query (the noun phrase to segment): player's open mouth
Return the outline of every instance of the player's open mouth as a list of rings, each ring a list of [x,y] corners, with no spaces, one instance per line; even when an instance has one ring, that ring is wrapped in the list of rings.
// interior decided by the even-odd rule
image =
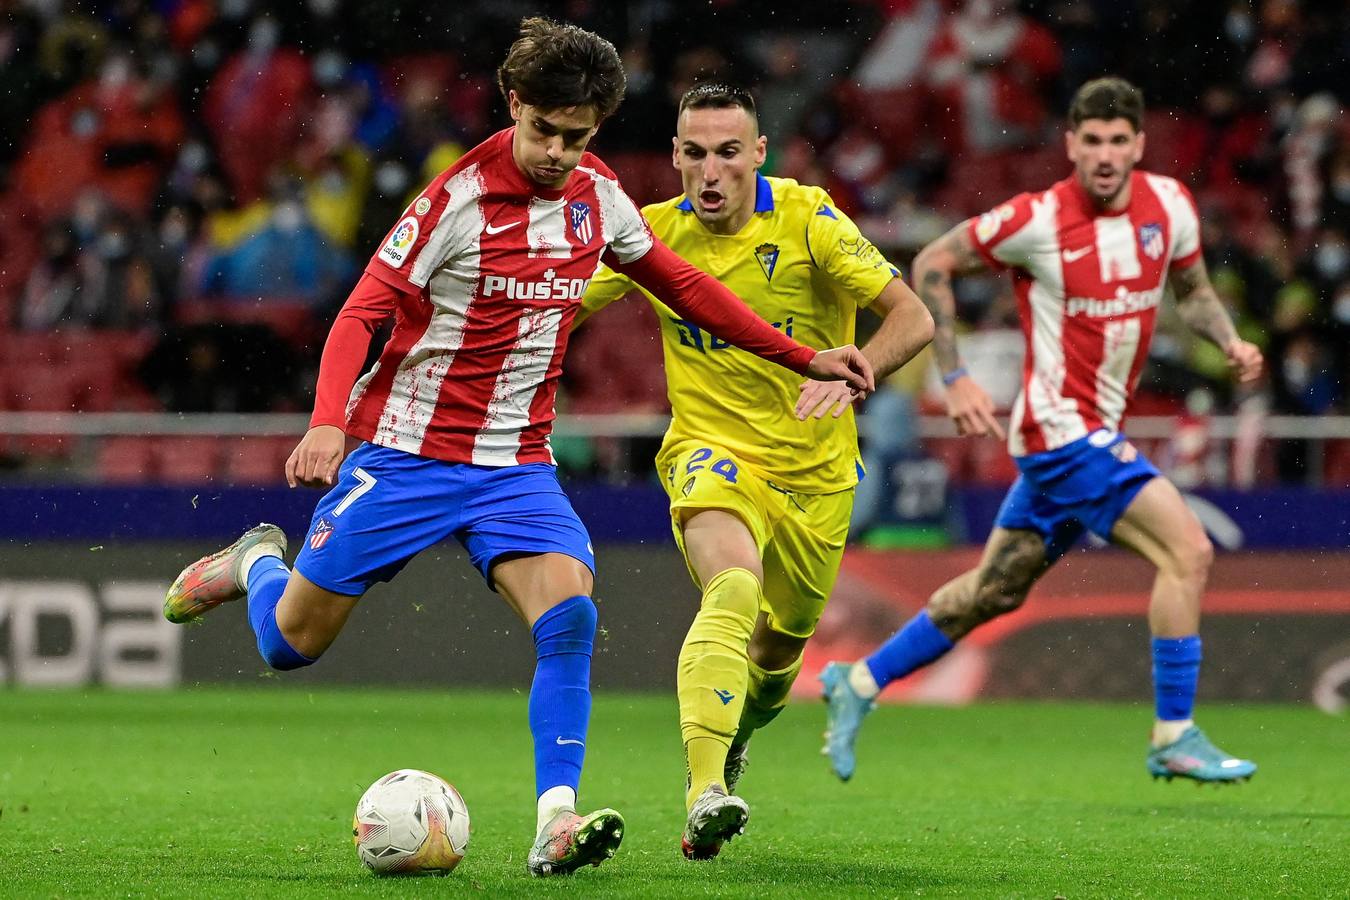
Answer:
[[[720,210],[725,201],[724,196],[719,192],[711,190],[704,190],[699,195],[700,206],[706,211],[713,212]]]

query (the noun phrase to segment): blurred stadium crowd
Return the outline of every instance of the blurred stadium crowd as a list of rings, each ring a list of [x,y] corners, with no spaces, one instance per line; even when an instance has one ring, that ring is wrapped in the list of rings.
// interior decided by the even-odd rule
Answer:
[[[1148,411],[1180,411],[1186,399],[1227,411],[1249,402],[1282,414],[1325,415],[1350,410],[1350,186],[1350,7],[1336,0],[1090,0],[858,0],[836,3],[707,0],[696,7],[675,0],[421,3],[320,0],[269,5],[251,0],[31,0],[0,5],[0,410],[304,411],[327,322],[412,193],[465,150],[508,122],[493,73],[523,14],[542,12],[597,30],[619,46],[629,75],[628,99],[594,144],[641,203],[679,193],[668,155],[677,97],[700,77],[731,78],[754,87],[771,147],[767,172],[822,185],[898,263],[961,218],[1064,176],[1063,110],[1075,86],[1103,72],[1125,75],[1143,88],[1150,105],[1145,167],[1184,179],[1200,200],[1210,272],[1245,335],[1267,349],[1271,377],[1254,396],[1233,397],[1218,352],[1164,325],[1146,379]],[[579,335],[569,362],[566,403],[573,412],[663,410],[659,344],[630,337],[650,314],[631,302],[598,319]],[[1003,278],[964,282],[961,314],[972,331],[1006,331],[1016,316]],[[148,472],[147,463],[111,455],[107,472]],[[1298,456],[1280,463],[1278,475],[1298,480]],[[24,461],[44,456],[30,441]]]

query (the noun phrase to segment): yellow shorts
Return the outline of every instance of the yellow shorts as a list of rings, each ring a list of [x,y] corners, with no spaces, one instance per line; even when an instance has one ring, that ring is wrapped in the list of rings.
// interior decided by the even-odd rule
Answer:
[[[688,510],[719,509],[733,513],[745,522],[759,549],[764,575],[764,611],[771,629],[787,635],[804,638],[812,635],[837,578],[847,536],[855,489],[826,494],[790,493],[743,464],[729,450],[707,441],[687,440],[666,447],[655,462],[670,500],[674,537],[687,561],[682,525]],[[696,585],[699,580],[690,568]]]

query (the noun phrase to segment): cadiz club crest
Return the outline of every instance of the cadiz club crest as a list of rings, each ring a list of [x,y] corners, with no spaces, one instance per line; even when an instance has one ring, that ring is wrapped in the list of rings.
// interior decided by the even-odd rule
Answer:
[[[779,256],[780,251],[778,245],[771,243],[762,243],[755,248],[755,256],[767,280],[771,281]]]
[[[589,205],[583,202],[573,202],[569,207],[570,221],[573,232],[579,242],[584,245],[589,245],[593,236],[593,229],[591,211]]]

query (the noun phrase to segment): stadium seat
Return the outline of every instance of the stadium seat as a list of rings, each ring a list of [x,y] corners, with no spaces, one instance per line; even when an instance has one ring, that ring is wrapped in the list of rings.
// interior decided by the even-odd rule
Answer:
[[[222,477],[227,484],[240,485],[257,485],[284,483],[284,464],[296,442],[292,437],[238,437],[223,441],[221,448],[223,463]]]
[[[155,443],[153,438],[133,436],[112,437],[103,441],[97,452],[96,474],[101,482],[113,484],[145,483],[154,480],[156,474]]]
[[[64,362],[67,357],[66,350],[69,340],[66,335],[60,332],[18,332],[0,336],[0,358],[6,366],[19,365],[26,367],[50,366]]]
[[[639,153],[607,153],[605,157],[606,162],[618,177],[626,193],[640,206],[662,201],[682,194],[682,184],[679,175],[670,164],[669,154]]]
[[[904,88],[892,90],[857,90],[852,104],[853,110],[876,136],[883,139],[887,155],[892,160],[903,160],[911,157],[918,137],[923,133],[923,129],[915,125],[923,121],[928,109],[928,96],[922,89]]]
[[[23,368],[9,379],[8,387],[12,408],[22,411],[69,412],[75,411],[84,386],[85,373],[76,368],[60,365],[38,365]]]
[[[975,484],[997,486],[1011,485],[1018,475],[1018,470],[1003,441],[989,439],[967,439],[971,482]]]
[[[270,297],[253,300],[185,300],[176,305],[175,320],[183,325],[225,323],[266,325],[297,349],[307,347],[328,324],[320,318],[312,302]]]
[[[967,467],[968,459],[966,438],[928,438],[923,441],[924,450],[929,457],[943,463],[951,482],[958,483],[966,480],[968,474]]]
[[[1205,146],[1205,133],[1190,114],[1178,109],[1154,109],[1147,114],[1144,129],[1147,136],[1146,155],[1142,164],[1150,170],[1189,182],[1204,162]]]
[[[154,444],[154,452],[159,480],[169,484],[201,484],[213,481],[218,473],[222,438],[192,436],[188,437],[166,437],[157,439]]]
[[[1323,487],[1329,489],[1350,489],[1350,440],[1328,440],[1325,445],[1324,460]]]

